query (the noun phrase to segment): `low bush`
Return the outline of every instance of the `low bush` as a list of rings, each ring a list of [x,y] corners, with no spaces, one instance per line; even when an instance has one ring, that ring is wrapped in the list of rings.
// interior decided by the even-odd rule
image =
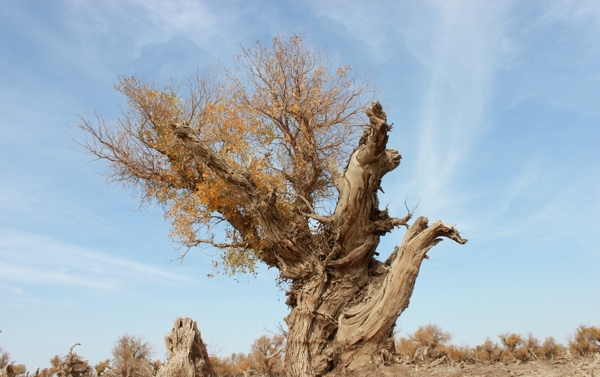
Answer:
[[[582,325],[577,328],[574,335],[568,342],[568,346],[571,353],[583,356],[593,354],[600,351],[600,328],[594,326],[588,327]]]
[[[487,337],[484,343],[475,347],[473,351],[473,356],[475,360],[490,363],[500,361],[503,350],[499,346],[497,343],[495,343],[488,338]]]
[[[540,359],[552,360],[565,354],[566,350],[565,347],[557,343],[555,339],[551,336],[545,339],[541,346],[536,349],[536,353]]]
[[[446,354],[445,345],[451,338],[451,334],[442,330],[439,326],[432,324],[427,324],[429,325],[419,327],[414,333],[408,337],[402,337],[397,340],[396,345],[396,350],[398,354],[412,358],[414,358],[418,348],[426,347],[426,352],[422,356],[426,359],[436,359],[445,355]]]

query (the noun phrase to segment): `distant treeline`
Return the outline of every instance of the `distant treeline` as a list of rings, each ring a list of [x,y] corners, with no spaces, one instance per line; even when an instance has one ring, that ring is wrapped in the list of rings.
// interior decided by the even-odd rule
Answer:
[[[495,342],[488,338],[481,344],[473,347],[450,344],[451,334],[442,330],[438,325],[430,324],[421,327],[411,335],[390,340],[391,347],[386,355],[378,355],[387,362],[404,363],[464,363],[525,362],[533,360],[554,360],[579,356],[588,356],[600,351],[600,327],[580,325],[567,340],[567,346],[558,343],[552,336],[540,341],[530,333],[525,336],[513,333],[503,333],[498,336],[500,342]],[[112,358],[104,360],[92,367],[86,359],[78,355],[74,350],[78,343],[72,346],[66,356],[61,357],[57,355],[49,361],[51,366],[30,371],[22,364],[17,364],[0,346],[0,377],[68,377],[104,376],[109,377],[154,377],[163,361],[152,359],[153,352],[151,346],[141,338],[125,334],[117,340],[112,351]],[[249,353],[234,353],[229,356],[221,357],[214,349],[210,359],[216,372],[220,377],[253,376],[284,376],[283,370],[285,334],[280,335],[263,335],[254,342]]]

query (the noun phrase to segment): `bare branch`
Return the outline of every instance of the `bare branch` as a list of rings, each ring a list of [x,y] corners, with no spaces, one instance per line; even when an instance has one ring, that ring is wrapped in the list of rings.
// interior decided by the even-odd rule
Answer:
[[[307,217],[318,221],[324,224],[328,224],[333,222],[334,220],[335,219],[331,216],[323,216],[312,213],[311,214],[305,213],[303,213],[301,214]]]
[[[78,343],[76,343],[72,346],[70,347],[69,354],[72,354],[73,353],[73,349],[77,346],[79,346],[82,344],[80,343],[76,342]]]

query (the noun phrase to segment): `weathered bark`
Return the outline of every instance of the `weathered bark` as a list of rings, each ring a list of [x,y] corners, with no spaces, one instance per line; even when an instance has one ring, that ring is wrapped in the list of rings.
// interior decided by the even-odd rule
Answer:
[[[167,362],[160,367],[156,375],[158,377],[217,377],[209,358],[206,347],[201,338],[200,332],[195,321],[190,318],[184,317],[179,317],[175,319],[172,331],[165,336],[165,343],[168,353]]]

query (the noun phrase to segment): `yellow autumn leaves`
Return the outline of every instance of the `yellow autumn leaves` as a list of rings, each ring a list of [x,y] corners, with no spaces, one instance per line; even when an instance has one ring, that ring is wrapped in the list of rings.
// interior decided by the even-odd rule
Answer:
[[[334,68],[322,51],[305,47],[303,36],[275,37],[270,49],[257,42],[252,48],[244,49],[234,68],[210,70],[183,83],[171,84],[159,89],[156,84],[136,77],[123,77],[115,87],[128,99],[125,110],[115,127],[102,123],[95,127],[85,119],[81,127],[92,136],[86,146],[94,155],[109,160],[113,170],[110,178],[132,185],[140,190],[143,200],[160,204],[172,225],[171,236],[188,248],[204,244],[221,248],[224,254],[218,259],[225,269],[253,270],[254,258],[261,258],[261,249],[268,246],[262,236],[261,224],[255,212],[256,204],[251,202],[246,193],[214,172],[207,163],[185,148],[172,129],[172,124],[185,124],[192,129],[196,137],[210,149],[218,159],[234,171],[249,178],[262,196],[273,192],[277,197],[275,204],[281,222],[308,229],[308,219],[302,214],[307,208],[332,196],[330,179],[325,169],[325,159],[332,159],[342,163],[352,145],[356,129],[352,126],[362,121],[362,105],[367,103],[373,89],[366,84],[356,84],[348,66]]]

